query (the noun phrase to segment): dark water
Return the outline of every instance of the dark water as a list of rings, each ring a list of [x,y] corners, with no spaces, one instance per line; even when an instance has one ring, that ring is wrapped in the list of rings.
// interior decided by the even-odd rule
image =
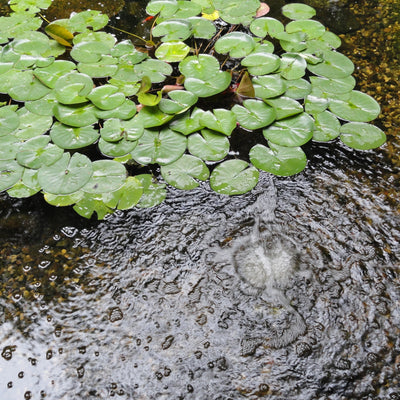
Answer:
[[[389,142],[377,151],[355,152],[337,143],[308,147],[309,166],[303,173],[291,178],[278,178],[264,174],[257,188],[250,194],[238,197],[227,197],[214,194],[206,185],[192,192],[172,190],[166,203],[154,209],[117,213],[101,223],[82,221],[69,210],[45,208],[38,200],[21,201],[12,206],[5,196],[0,197],[0,251],[2,262],[0,309],[0,400],[37,399],[67,400],[84,399],[249,399],[294,400],[400,399],[400,255],[399,170],[392,149],[398,147],[398,139],[390,135]],[[384,125],[389,120],[384,117],[379,122]]]

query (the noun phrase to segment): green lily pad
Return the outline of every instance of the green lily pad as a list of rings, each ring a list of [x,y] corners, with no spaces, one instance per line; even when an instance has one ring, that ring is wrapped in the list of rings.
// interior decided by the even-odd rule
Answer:
[[[306,80],[302,78],[301,78],[293,80],[287,81],[286,82],[286,90],[283,94],[287,97],[290,97],[298,100],[300,99],[304,99],[311,91],[311,84]]]
[[[54,206],[60,207],[63,206],[69,206],[74,204],[78,202],[82,199],[84,195],[84,191],[78,191],[67,195],[56,195],[49,193],[44,193],[44,198],[46,202]]]
[[[151,15],[155,15],[160,14],[161,17],[166,18],[173,16],[178,9],[178,4],[176,0],[152,0],[147,4],[146,9],[147,14]]]
[[[103,194],[103,200],[105,204],[109,207],[116,209],[122,210],[126,210],[131,208],[135,206],[139,201],[143,193],[143,187],[141,181],[135,177],[129,175],[121,188],[115,191]]]
[[[91,126],[78,127],[74,128],[74,127],[67,126],[58,122],[55,122],[50,131],[50,136],[53,142],[54,143],[61,148],[66,149],[77,149],[86,147],[94,143],[99,137],[98,131]]]
[[[135,71],[141,79],[144,76],[148,76],[152,83],[156,83],[163,82],[167,76],[172,74],[172,67],[167,63],[163,61],[154,59],[146,59],[146,60],[135,66]],[[117,74],[114,76],[117,77]]]
[[[81,43],[97,42],[101,43],[109,49],[106,54],[110,54],[111,49],[113,48],[116,43],[116,37],[112,34],[101,31],[100,32],[86,31],[88,32],[81,33],[75,36],[74,37],[73,42],[75,46]]]
[[[300,55],[293,53],[286,53],[281,56],[281,60],[280,73],[282,77],[288,80],[293,80],[301,78],[305,75],[305,71],[307,64],[305,60]]]
[[[83,41],[73,46],[70,53],[74,60],[78,62],[87,63],[95,63],[101,60],[103,55],[110,55],[111,49],[107,43],[103,43],[98,41]]]
[[[13,11],[18,13],[21,12],[25,12],[34,14],[40,12],[42,8],[43,9],[44,9],[48,8],[51,4],[51,0],[10,0],[9,3],[10,7]]]
[[[83,217],[90,219],[95,212],[98,220],[102,220],[107,214],[111,214],[114,210],[106,205],[103,200],[102,194],[88,193],[84,192],[82,197],[73,207],[74,211]]]
[[[329,110],[341,119],[356,122],[368,122],[373,120],[379,115],[381,110],[379,104],[370,96],[365,93],[358,91],[352,91],[349,98],[347,100],[331,99],[329,105]]]
[[[54,88],[55,93],[57,101],[63,104],[76,104],[83,103],[88,101],[87,97],[93,88],[93,82],[91,78],[87,75],[76,72],[70,72],[60,77],[57,81]]]
[[[11,87],[9,88],[8,93],[14,100],[21,101],[37,100],[43,97],[50,92],[50,89],[44,85],[37,79],[35,77],[32,71],[27,70],[19,73],[15,77],[10,83]]]
[[[81,127],[91,125],[98,121],[97,117],[95,113],[95,108],[92,104],[84,105],[70,105],[56,104],[53,109],[54,115],[57,119],[57,120],[66,125],[69,125],[73,127]]]
[[[276,120],[280,120],[303,112],[303,107],[300,103],[295,100],[288,97],[281,96],[281,97],[274,99],[266,99],[265,101],[268,105],[272,106],[275,110],[276,116]]]
[[[157,37],[161,37],[161,42],[178,41],[183,41],[187,39],[191,36],[192,32],[192,28],[191,24],[187,20],[181,19],[170,19],[161,22],[152,29],[153,36]]]
[[[209,129],[216,131],[225,135],[229,137],[236,126],[236,115],[232,111],[223,109],[214,109],[213,112],[209,111],[203,113],[201,117],[200,123]]]
[[[197,56],[190,56],[184,59],[179,65],[179,69],[182,74],[186,77],[190,77],[199,79],[204,81],[210,79],[212,76],[220,71],[220,65],[218,60],[214,57],[210,55],[205,54],[201,54]]]
[[[174,18],[188,19],[197,15],[201,13],[201,9],[202,9],[200,5],[196,3],[188,1],[183,1],[177,0],[178,5],[178,9],[174,14]]]
[[[25,169],[14,160],[0,160],[0,192],[8,189],[18,182],[21,178],[24,170]]]
[[[144,128],[149,128],[161,126],[170,120],[175,116],[173,115],[164,113],[156,106],[144,106],[140,111],[136,118],[140,121]]]
[[[127,39],[126,39],[119,42],[113,47],[111,51],[111,55],[114,57],[120,58],[120,57],[134,53],[137,51],[131,40]],[[139,60],[139,62],[141,61],[143,60]]]
[[[313,88],[310,94],[309,93],[305,99],[304,106],[306,112],[310,114],[316,114],[321,113],[326,110],[329,104],[329,99],[322,91],[317,88]]]
[[[315,129],[313,132],[313,141],[326,142],[332,140],[339,136],[341,124],[338,120],[333,114],[328,111],[325,111],[314,115],[315,123]]]
[[[196,95],[191,92],[186,91],[182,90],[175,90],[168,93],[169,99],[163,98],[160,102],[159,107],[162,112],[169,114],[177,114],[185,111],[189,109],[193,105],[197,102],[198,98]]]
[[[190,47],[185,44],[184,42],[180,41],[173,41],[171,42],[163,43],[156,49],[155,56],[160,60],[168,62],[180,62],[186,57],[190,50]]]
[[[302,113],[300,114],[283,120],[277,121],[272,125],[266,129],[263,130],[263,134],[265,138],[273,143],[280,145],[280,146],[295,147],[301,146],[309,141],[313,137],[314,121],[307,113]]]
[[[220,16],[224,21],[235,25],[240,24],[245,25],[249,25],[255,15],[257,11],[260,6],[259,0],[247,0],[245,3],[241,0],[214,0],[213,3],[216,9],[220,12]]]
[[[7,17],[0,17],[0,31],[4,31],[8,38],[12,38],[20,34],[24,34],[28,31],[35,31],[41,27],[42,23],[42,19],[38,17],[33,17],[32,14],[24,12],[19,12],[17,13],[13,13]]]
[[[39,192],[40,188],[40,187],[36,189],[30,187],[24,184],[22,180],[20,180],[14,184],[11,188],[7,190],[7,194],[12,197],[17,198],[25,198],[30,197]]]
[[[117,72],[113,75],[112,80],[108,81],[112,84],[116,85],[113,81],[115,80],[120,81],[124,84],[128,83],[133,84],[139,82],[141,78],[140,78],[138,73],[137,73],[135,68],[134,65],[119,65]]]
[[[242,58],[248,55],[252,52],[255,47],[256,43],[253,38],[249,35],[245,33],[239,32],[231,32],[219,38],[215,44],[215,49],[218,53],[223,54],[229,53],[230,57],[235,58]]]
[[[85,32],[89,29],[95,31],[100,30],[108,24],[109,19],[107,15],[103,14],[99,11],[93,10],[86,10],[88,11],[83,11],[75,14],[70,17],[69,22],[71,29],[75,32]]]
[[[233,113],[236,115],[238,123],[245,129],[253,130],[262,128],[270,124],[274,121],[276,117],[276,113],[273,107],[266,104],[262,101],[250,99],[244,101],[242,106],[236,104],[232,109]]]
[[[43,190],[46,192],[57,195],[64,195],[74,193],[83,187],[89,180],[92,175],[93,169],[92,164],[89,158],[82,154],[76,153],[72,156],[68,153],[64,153],[62,157],[52,165],[43,167],[39,169],[38,178],[40,184]]]
[[[125,168],[122,164],[112,160],[99,160],[92,163],[93,172],[89,180],[82,188],[83,192],[99,194],[111,192],[120,188],[124,183],[126,179],[127,172]]]
[[[280,74],[272,74],[268,75],[256,77],[252,78],[253,85],[255,92],[255,96],[261,98],[266,99],[276,97],[282,95],[286,90],[288,82],[281,77]]]
[[[50,88],[54,88],[57,81],[60,77],[74,70],[76,66],[73,62],[64,60],[55,60],[51,65],[43,68],[36,68],[33,72],[36,78],[37,78],[44,84]]]
[[[181,133],[185,135],[189,135],[199,130],[205,127],[201,122],[201,116],[203,115],[204,111],[200,109],[196,108],[191,112],[193,113],[188,112],[177,118],[172,121],[169,125],[170,129]]]
[[[77,68],[79,72],[87,75],[93,78],[103,78],[115,75],[119,69],[118,64],[118,60],[110,55],[103,55],[99,61],[92,63],[81,63],[83,62],[78,63]]]
[[[192,27],[192,32],[194,37],[197,38],[206,39],[210,39],[214,36],[216,32],[216,28],[214,24],[210,21],[201,17],[190,17],[188,20],[190,23]]]
[[[203,161],[199,158],[188,155],[183,155],[180,159],[170,164],[161,167],[161,173],[165,181],[169,184],[179,189],[186,190],[194,189],[200,185],[197,180],[206,181],[209,177],[209,170]]]
[[[39,136],[43,134],[49,130],[53,122],[53,118],[50,116],[39,115],[31,112],[27,110],[24,106],[17,111],[20,121],[19,127],[17,129],[13,134],[13,135],[22,140],[27,140],[34,137]]]
[[[134,160],[140,164],[144,165],[156,163],[160,165],[164,165],[172,163],[182,156],[186,149],[187,141],[186,137],[167,128],[159,130],[151,130],[145,129],[144,133],[138,141],[138,144],[131,154]]]
[[[31,112],[39,115],[48,116],[53,116],[53,110],[54,106],[57,102],[55,95],[56,94],[52,91],[47,95],[37,100],[25,102],[25,108]]]
[[[321,37],[325,32],[325,26],[319,22],[314,20],[306,19],[301,19],[294,21],[290,22],[286,27],[286,32],[289,33],[302,32],[306,34],[307,39],[315,39]]]
[[[213,4],[213,0],[192,0],[192,2],[200,5],[202,9],[202,13],[209,14],[213,13],[215,10],[215,8]]]
[[[20,146],[18,151],[16,155],[16,158],[19,164],[25,167],[33,169],[38,169],[43,166],[47,166],[51,165],[61,158],[64,152],[61,148],[55,145],[50,143],[50,137],[46,135],[47,136],[39,136],[31,139],[27,141]]]
[[[268,35],[271,37],[274,37],[285,30],[284,25],[278,20],[274,18],[268,17],[261,17],[263,18],[258,18],[253,21],[250,25],[250,31],[256,36],[264,38]]]
[[[140,181],[143,188],[143,193],[136,207],[143,208],[148,208],[156,206],[163,202],[165,200],[166,196],[165,184],[160,184],[153,181],[153,177],[148,174],[142,174],[134,177]]]
[[[313,87],[318,88],[322,91],[326,93],[336,94],[340,94],[350,92],[354,89],[356,82],[353,76],[349,75],[349,76],[342,78],[329,78],[313,76],[310,77],[310,80]]]
[[[203,160],[208,161],[218,161],[224,159],[227,155],[229,151],[230,145],[229,141],[227,137],[221,134],[211,130],[207,129],[202,129],[201,133],[194,133],[188,137],[188,149],[191,154]]]
[[[118,87],[111,85],[106,84],[106,85],[95,87],[86,97],[98,108],[104,110],[110,110],[116,108],[120,106],[124,103],[126,99],[124,94],[118,91]]]
[[[121,139],[120,141],[116,142],[108,142],[101,138],[98,143],[99,151],[106,156],[111,157],[120,157],[130,153],[136,148],[137,142],[135,141],[129,141],[125,139]]]
[[[16,106],[2,106],[4,107],[0,107],[0,137],[3,136],[7,135],[17,129],[20,123],[18,114],[16,112]]]
[[[149,58],[148,54],[140,51],[135,48],[128,53],[124,54],[119,57],[119,64],[122,65],[133,65],[138,64],[143,61]],[[111,53],[115,58],[114,51],[117,47],[119,43],[111,50]]]
[[[301,32],[290,33],[286,32],[282,32],[275,35],[278,40],[281,46],[286,52],[292,52],[297,53],[302,51],[307,48],[307,37],[305,33]]]
[[[132,118],[136,113],[136,105],[132,100],[126,99],[124,103],[118,107],[110,110],[105,110],[95,109],[95,114],[97,118],[105,120],[112,118],[118,118],[124,120],[128,120]]]
[[[346,56],[340,53],[334,51],[330,51],[323,54],[324,61],[318,64],[312,65],[308,64],[307,69],[314,74],[323,76],[329,78],[337,79],[338,78],[344,78],[352,74],[354,70],[354,65],[352,61]]]
[[[233,195],[243,194],[253,189],[258,182],[259,177],[259,173],[257,169],[246,162],[242,160],[227,160],[217,166],[210,175],[210,185],[213,190],[220,194]]]
[[[314,8],[302,3],[292,3],[286,5],[282,7],[282,14],[288,18],[294,20],[300,20],[309,19],[315,16],[316,12]]]
[[[260,144],[255,145],[250,151],[250,160],[253,165],[259,169],[273,174],[279,176],[290,176],[299,173],[306,167],[307,161],[306,156],[301,147],[290,147],[280,146],[273,143],[269,142],[269,148]]]
[[[341,126],[340,131],[340,138],[343,143],[352,148],[359,150],[368,150],[376,148],[380,146],[385,143],[386,139],[386,135],[382,130],[377,127],[370,124],[365,123],[361,122],[351,122],[345,124]]]
[[[18,53],[22,55],[33,56],[41,56],[41,54],[45,52],[49,44],[49,37],[40,32],[26,32],[26,33],[19,35],[13,40],[12,45],[13,50]]]
[[[217,94],[222,92],[228,88],[231,82],[231,76],[229,72],[225,71],[219,71],[211,76],[206,81],[196,78],[191,78],[193,77],[186,78],[184,83],[185,89],[195,94],[199,97],[209,97]]]
[[[5,135],[7,136],[0,136],[0,160],[2,161],[7,160],[11,160],[15,158],[20,146],[20,139],[19,141],[16,137],[9,135]]]
[[[140,88],[140,83],[139,81],[133,82],[128,82],[121,80],[113,78],[112,78],[108,80],[108,83],[114,86],[118,87],[119,91],[121,92],[127,97],[133,96],[133,95],[137,94]]]
[[[103,140],[110,142],[117,142],[123,139],[130,141],[135,141],[143,135],[144,129],[143,125],[139,119],[135,118],[126,121],[114,118],[110,119],[106,120],[103,126],[100,131],[101,136]]]
[[[241,62],[242,65],[247,67],[248,71],[253,75],[264,75],[269,74],[275,71],[279,68],[280,64],[280,58],[274,54],[261,52],[253,52],[243,59]]]
[[[38,170],[27,168],[25,168],[22,177],[22,183],[26,186],[32,189],[36,192],[40,190],[42,188],[41,187],[38,180]]]

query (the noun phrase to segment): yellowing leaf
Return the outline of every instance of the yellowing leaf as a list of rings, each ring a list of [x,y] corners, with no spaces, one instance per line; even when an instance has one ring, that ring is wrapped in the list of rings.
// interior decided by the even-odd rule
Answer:
[[[46,26],[45,31],[48,35],[54,39],[59,43],[67,47],[72,47],[72,46],[71,42],[74,36],[69,30],[62,26],[57,24],[50,24]]]
[[[211,21],[213,21],[219,18],[219,12],[220,11],[216,10],[214,12],[210,14],[202,13],[202,17]]]

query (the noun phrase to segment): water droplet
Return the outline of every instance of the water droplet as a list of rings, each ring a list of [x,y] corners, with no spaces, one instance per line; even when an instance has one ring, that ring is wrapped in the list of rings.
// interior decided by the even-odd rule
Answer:
[[[29,400],[32,398],[32,393],[30,391],[26,391],[28,392],[25,392],[24,397],[24,399]]]
[[[53,354],[52,350],[48,350],[46,353],[46,359],[49,360],[52,358]]]
[[[61,229],[61,232],[66,236],[71,238],[75,236],[78,232],[78,229],[74,227],[72,227],[66,226]]]
[[[54,335],[57,337],[60,337],[61,336],[62,328],[61,326],[56,326],[54,331]]]
[[[31,266],[30,265],[26,265],[23,267],[23,271],[25,272],[29,272],[31,270]]]
[[[174,336],[170,335],[168,336],[167,336],[161,346],[163,350],[167,350],[172,344],[174,340]]]
[[[12,352],[15,351],[16,347],[17,346],[7,346],[5,347],[4,347],[2,352],[1,355],[4,359],[8,361],[12,359]]]
[[[48,267],[51,263],[50,261],[41,261],[38,266],[40,269],[44,269]]]
[[[10,380],[7,384],[7,388],[9,388],[9,389],[13,387],[13,382],[11,381]]]
[[[85,371],[84,367],[83,366],[79,366],[81,367],[77,368],[77,372],[78,378],[83,378]]]
[[[18,378],[22,379],[24,377],[24,373],[25,372],[21,371],[18,373]]]
[[[188,384],[187,386],[187,390],[189,393],[193,393],[194,389],[192,385]]]
[[[256,394],[261,395],[266,395],[268,393],[269,389],[269,385],[267,384],[260,384],[258,389],[258,393]]]

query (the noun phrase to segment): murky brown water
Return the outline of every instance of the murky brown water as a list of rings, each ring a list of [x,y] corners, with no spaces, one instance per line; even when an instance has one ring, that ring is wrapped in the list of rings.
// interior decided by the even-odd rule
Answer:
[[[226,197],[215,194],[206,185],[192,192],[172,191],[166,203],[154,209],[118,213],[99,223],[82,220],[67,209],[54,210],[35,199],[12,204],[3,194],[0,198],[0,249],[2,274],[0,292],[0,396],[1,400],[46,399],[56,400],[95,399],[170,399],[373,400],[400,399],[400,241],[398,129],[398,82],[393,77],[399,66],[393,52],[394,38],[374,56],[377,44],[367,34],[376,35],[376,27],[395,30],[399,7],[390,0],[347,6],[357,16],[364,9],[370,23],[344,34],[345,48],[363,66],[358,72],[361,89],[379,97],[385,112],[379,123],[388,130],[390,142],[377,151],[355,152],[337,144],[313,145],[308,148],[309,166],[302,174],[291,178],[271,177],[265,174],[254,192],[241,197]]]

